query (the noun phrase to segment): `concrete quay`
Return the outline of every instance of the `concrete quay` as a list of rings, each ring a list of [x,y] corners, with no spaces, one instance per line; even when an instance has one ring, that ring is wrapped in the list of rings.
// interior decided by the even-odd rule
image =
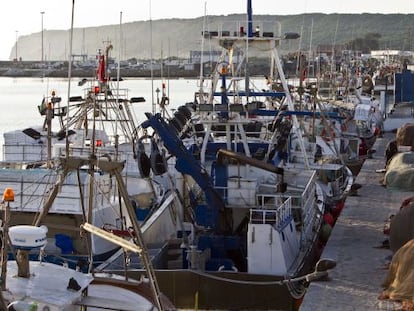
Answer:
[[[336,261],[336,267],[329,272],[329,279],[325,281],[316,281],[311,283],[300,307],[299,311],[360,310],[394,310],[399,308],[401,304],[389,301],[379,300],[378,297],[382,291],[382,285],[387,273],[386,264],[390,261],[392,253],[389,249],[381,248],[382,242],[387,238],[383,233],[384,225],[390,214],[396,214],[403,200],[414,194],[413,192],[393,191],[381,186],[382,173],[376,173],[376,169],[383,169],[385,161],[384,154],[387,143],[396,137],[394,133],[386,133],[383,138],[378,138],[374,147],[376,151],[372,158],[366,160],[355,182],[362,185],[358,192],[358,196],[351,196],[346,199],[345,206],[334,227],[328,242],[320,258],[330,258]],[[414,122],[413,119],[400,120],[399,124],[395,123],[397,128],[401,125],[408,122]]]

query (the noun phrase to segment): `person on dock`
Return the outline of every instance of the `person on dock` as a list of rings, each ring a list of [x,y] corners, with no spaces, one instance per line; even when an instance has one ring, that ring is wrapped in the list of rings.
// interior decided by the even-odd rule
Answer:
[[[385,169],[387,169],[387,167],[394,155],[398,153],[398,148],[397,141],[395,140],[391,140],[387,145],[385,153],[386,162],[385,163]]]
[[[414,311],[414,271],[413,267],[414,257],[414,238],[402,246],[394,255],[390,264],[386,278],[382,286],[384,289],[377,299],[396,301],[401,303],[401,308],[394,310],[407,311]]]
[[[390,218],[389,223],[389,242],[390,250],[395,253],[406,243],[410,240],[414,238],[414,230],[412,224],[414,220],[414,196],[411,196],[402,201],[402,202],[398,212]]]
[[[414,232],[412,228],[412,222],[414,218],[414,195],[403,200],[397,214],[390,217],[389,236],[390,236],[389,243],[390,249],[393,253],[391,261],[388,267],[387,275],[382,285],[384,289],[377,299],[397,301],[401,303],[400,311],[414,311],[414,249]]]
[[[385,154],[385,164],[383,169],[376,170],[377,173],[385,173],[389,164],[391,160],[398,152],[398,147],[397,142],[395,139],[387,143]]]

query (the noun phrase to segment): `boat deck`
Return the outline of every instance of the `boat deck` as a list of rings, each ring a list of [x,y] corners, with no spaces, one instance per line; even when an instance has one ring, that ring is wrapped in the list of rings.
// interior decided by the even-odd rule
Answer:
[[[383,234],[384,223],[390,214],[396,214],[403,200],[412,195],[412,192],[393,191],[381,185],[382,173],[376,173],[376,169],[382,169],[385,163],[384,152],[388,142],[396,137],[393,132],[386,132],[382,138],[378,138],[374,147],[377,151],[372,158],[367,158],[355,182],[362,185],[357,196],[351,196],[347,198],[346,205],[337,221],[322,255],[322,258],[330,258],[336,261],[337,265],[329,274],[329,280],[312,282],[301,304],[300,311],[331,310],[393,310],[401,306],[397,303],[377,299],[383,290],[382,285],[387,273],[386,265],[391,259],[392,252],[388,249],[382,248],[382,242],[388,237]],[[408,122],[413,122],[413,118],[404,118],[390,117],[388,126],[393,125],[388,130],[394,129]]]

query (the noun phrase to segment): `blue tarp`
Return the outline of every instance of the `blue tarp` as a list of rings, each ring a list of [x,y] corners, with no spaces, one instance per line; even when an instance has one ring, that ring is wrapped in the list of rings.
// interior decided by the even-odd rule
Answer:
[[[409,102],[414,103],[414,74],[410,71],[412,70],[405,70],[401,73],[396,73],[395,76],[395,103],[405,102]]]

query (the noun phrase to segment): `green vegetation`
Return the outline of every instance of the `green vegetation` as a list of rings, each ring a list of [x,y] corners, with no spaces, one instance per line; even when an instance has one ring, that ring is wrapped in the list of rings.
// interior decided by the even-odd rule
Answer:
[[[312,49],[321,44],[327,44],[344,45],[350,47],[354,47],[358,50],[365,51],[373,49],[383,49],[412,50],[414,41],[413,35],[414,23],[414,14],[408,14],[321,14],[306,14],[290,16],[276,16],[282,23],[282,32],[295,31],[302,34],[301,49],[305,50],[309,49],[311,33],[312,33]]]
[[[334,45],[352,48],[366,52],[372,49],[384,49],[413,50],[414,14],[369,14],[360,12],[363,14],[323,14],[319,13],[294,15],[266,15],[254,16],[255,21],[273,22],[279,20],[282,34],[289,32],[298,32],[302,38],[294,40],[283,40],[280,46],[283,53],[301,50],[308,51],[315,48],[319,45]],[[190,50],[200,50],[204,16],[192,19],[165,19],[152,21],[152,41],[150,36],[150,21],[144,21],[126,23],[123,27],[124,38],[121,57],[124,59],[151,59],[150,43],[152,42],[153,59],[172,57],[189,58]],[[103,47],[103,41],[110,41],[115,45],[111,55],[118,56],[119,25],[108,25],[97,27],[81,28],[75,29],[73,53],[79,55],[85,53],[93,57],[98,49]],[[68,31],[60,30],[46,30],[44,34],[45,46],[49,46],[46,60],[67,60],[68,50]],[[30,35],[19,37],[19,58],[25,61],[40,60],[40,33],[35,33]],[[230,15],[226,16],[208,16],[208,23],[211,30],[224,22],[245,20],[245,15]],[[16,54],[11,49],[11,58]]]

